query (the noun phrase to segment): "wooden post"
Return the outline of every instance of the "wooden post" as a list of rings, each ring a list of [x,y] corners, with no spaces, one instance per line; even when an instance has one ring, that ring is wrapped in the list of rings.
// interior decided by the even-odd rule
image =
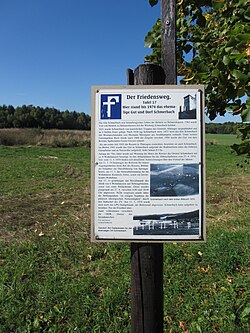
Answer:
[[[131,243],[131,292],[132,296],[131,329],[131,333],[163,333],[163,243]],[[159,84],[177,84],[176,49],[176,4],[175,0],[162,0],[162,67],[151,65],[141,65],[136,68],[133,75],[132,71],[128,69],[128,84],[140,84],[144,85]]]
[[[131,333],[163,333],[163,243],[132,243],[131,246]],[[165,80],[165,75],[163,69],[159,66],[149,64],[147,65],[141,65],[136,68],[134,72],[130,70],[127,71],[128,84],[145,85],[164,84]]]
[[[131,333],[163,333],[163,243],[132,243],[131,246]]]
[[[162,47],[161,53],[162,55],[162,66],[164,70],[166,76],[165,83],[168,84],[177,84],[177,77],[176,54],[176,0],[162,0]]]

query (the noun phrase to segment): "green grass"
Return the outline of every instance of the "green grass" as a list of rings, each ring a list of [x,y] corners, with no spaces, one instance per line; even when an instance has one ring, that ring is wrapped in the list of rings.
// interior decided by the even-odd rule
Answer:
[[[72,148],[8,147],[0,147],[0,332],[31,332],[126,333],[130,332],[130,251],[129,244],[90,244],[90,149],[85,147]],[[164,332],[215,333],[226,333],[249,332],[250,328],[248,320],[250,311],[248,270],[250,204],[249,195],[250,182],[248,161],[231,153],[227,145],[207,145],[207,242],[203,244],[164,244]]]
[[[231,134],[212,134],[208,133],[207,135],[206,133],[206,142],[212,144],[216,144],[229,146],[240,142],[239,138],[237,138],[237,135]]]
[[[76,148],[73,154],[71,149],[67,148],[63,149],[36,148],[30,147],[14,147],[12,148],[2,147],[0,151],[0,158],[1,176],[2,180],[0,192],[4,196],[34,194],[43,192],[47,193],[47,191],[51,189],[58,191],[62,188],[67,188],[77,184],[80,178],[84,186],[89,180],[89,160],[90,155],[89,150]],[[83,172],[85,172],[85,177],[83,177]]]

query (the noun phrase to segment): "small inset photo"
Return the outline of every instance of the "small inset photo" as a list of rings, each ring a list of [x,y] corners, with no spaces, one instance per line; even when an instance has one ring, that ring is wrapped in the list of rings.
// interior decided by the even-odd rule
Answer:
[[[179,119],[196,119],[196,108],[197,110],[196,101],[196,95],[192,95],[188,94],[190,95],[186,95],[183,100],[183,104],[182,108],[180,105]]]
[[[199,194],[199,164],[150,164],[150,197],[163,197],[186,196],[191,196]]]
[[[163,214],[156,214],[142,215],[134,216],[133,219],[135,223],[133,230],[133,235],[159,235],[182,236],[199,235],[199,209],[194,211],[171,214],[167,213]]]

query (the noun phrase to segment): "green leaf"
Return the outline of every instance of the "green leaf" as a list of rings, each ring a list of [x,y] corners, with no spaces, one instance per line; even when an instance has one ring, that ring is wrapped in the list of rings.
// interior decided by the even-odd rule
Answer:
[[[230,53],[231,53],[231,51],[233,48],[234,47],[230,46],[225,48],[225,52]]]
[[[249,158],[250,156],[250,140],[246,140],[239,144],[234,144],[230,147],[236,152],[237,155],[241,155],[246,154]],[[244,319],[243,317],[242,319]]]
[[[241,97],[245,96],[246,92],[245,93],[245,88],[243,87],[239,88],[237,90],[237,97]]]
[[[202,330],[200,326],[197,322],[193,322],[191,323],[191,327],[195,332],[199,333],[202,333]]]
[[[250,40],[250,34],[248,33],[244,33],[246,34],[237,34],[237,38],[242,41],[247,42],[249,42]]]
[[[155,40],[151,33],[149,32],[147,36],[146,36],[144,40],[145,46],[146,47],[151,48]]]
[[[220,73],[221,72],[217,69],[214,69],[211,74],[212,77],[218,77]]]
[[[244,17],[249,20],[250,18],[250,7],[248,7],[244,14]]]
[[[155,6],[158,2],[158,0],[149,0],[149,5],[150,3],[151,7]]]
[[[240,318],[241,316],[241,320],[242,319],[246,317],[250,314],[250,306],[248,307],[246,307],[242,312]]]
[[[241,80],[239,81],[246,82],[249,78],[249,76],[243,73],[242,72],[242,71],[235,69],[234,69],[232,73],[232,74],[235,78],[236,79]]]
[[[212,6],[215,7],[213,8],[217,10],[223,7],[224,5],[224,0],[216,0],[218,1],[214,0],[216,1],[212,1]]]
[[[36,317],[34,320],[34,324],[33,322],[34,328],[38,328],[40,324],[39,321],[40,320]]]
[[[246,122],[250,122],[250,108],[247,108],[243,110],[241,114],[242,121],[245,123]]]
[[[225,55],[224,54],[223,61],[224,65],[228,66],[227,65],[230,63],[230,59],[229,56]]]
[[[239,70],[235,69],[234,69],[232,73],[232,74],[234,77],[234,78],[238,79],[240,77],[241,73]]]
[[[184,50],[186,54],[190,52],[192,49],[192,45],[188,44],[186,46],[185,44]]]
[[[198,26],[202,27],[202,28],[206,26],[206,20],[204,16],[203,15],[199,15],[196,22]]]

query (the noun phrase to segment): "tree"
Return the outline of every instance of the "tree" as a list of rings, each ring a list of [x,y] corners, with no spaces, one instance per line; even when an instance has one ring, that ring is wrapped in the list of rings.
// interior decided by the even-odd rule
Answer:
[[[47,107],[43,108],[38,106],[36,107],[32,105],[17,107],[2,105],[4,106],[0,106],[0,128],[9,128],[13,127],[20,128],[38,128],[49,129],[53,128],[64,129],[73,129],[90,130],[90,116],[83,113],[79,113],[75,111],[72,112],[67,110],[62,112],[54,108]]]
[[[177,0],[177,52],[178,56],[177,61],[177,65],[178,75],[183,76],[181,83],[188,84],[204,84],[206,92],[206,110],[207,114],[211,120],[215,119],[217,115],[225,115],[226,111],[231,111],[234,115],[240,114],[243,122],[250,122],[249,75],[250,47],[250,8],[247,0]],[[161,64],[161,21],[158,19],[152,30],[145,36],[145,45],[153,49],[153,53],[146,58],[152,62]],[[245,152],[250,154],[249,126],[245,123],[242,137],[245,142],[245,147],[249,150]],[[157,4],[159,0],[149,0],[151,6]]]
[[[76,125],[77,123],[77,129],[83,129],[81,128],[90,129],[90,123],[89,125],[90,118],[91,117],[83,113],[80,113],[77,119]]]

